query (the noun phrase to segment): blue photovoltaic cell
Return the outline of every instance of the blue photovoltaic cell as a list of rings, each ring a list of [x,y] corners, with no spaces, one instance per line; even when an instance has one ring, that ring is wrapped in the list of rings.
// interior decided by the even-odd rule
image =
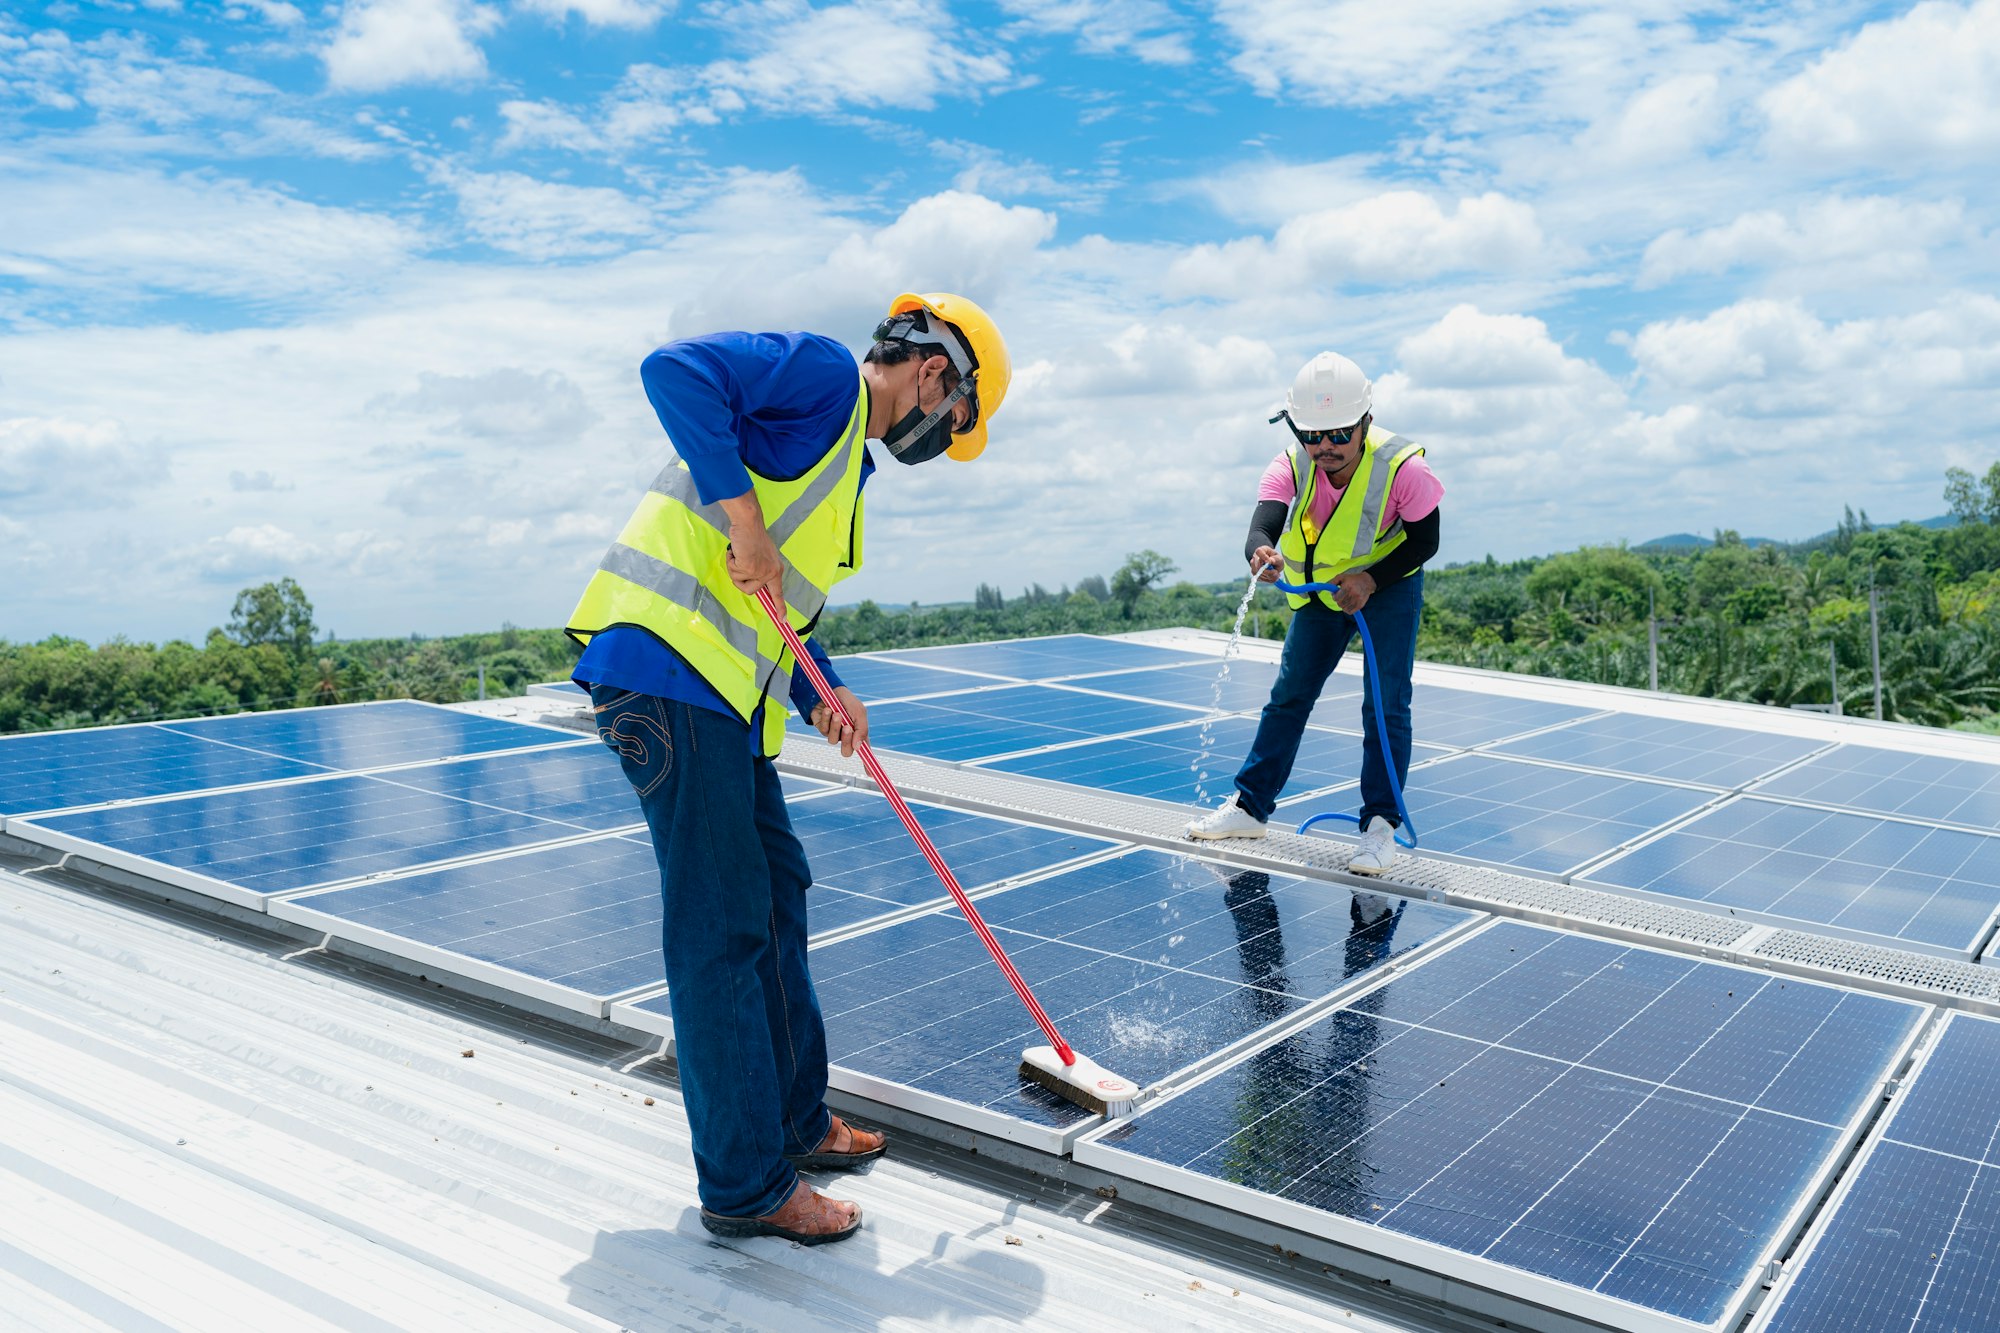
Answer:
[[[325,771],[310,764],[211,743],[152,725],[47,732],[0,738],[0,815],[13,815],[308,776]]]
[[[956,645],[872,654],[913,664],[946,667],[1029,680],[1042,680],[1079,674],[1213,661],[1205,655],[1177,651],[1126,641],[1083,635],[1063,635],[1054,637]]]
[[[1216,698],[1223,664],[1218,658],[1208,663],[1164,669],[1135,671],[1088,677],[1069,682],[1071,687],[1228,712],[1257,712],[1266,704],[1278,670],[1274,664],[1237,659],[1230,662],[1227,680],[1220,680],[1220,699]],[[1330,676],[1321,698],[1336,698],[1359,690],[1358,682],[1344,675]]]
[[[1309,1027],[1103,1133],[1097,1144],[1255,1192],[1280,1198],[1358,1225],[1383,1229],[1707,1326],[1733,1315],[1822,1168],[1840,1148],[1925,1011],[1922,1006],[1505,921],[1377,988]]]
[[[1598,709],[1422,683],[1413,686],[1412,705],[1413,734],[1417,740],[1460,747],[1471,747],[1589,716]]]
[[[1496,752],[1598,768],[1634,775],[1708,784],[1724,788],[1736,788],[1822,747],[1823,742],[1742,729],[1631,714],[1617,714],[1498,744]]]
[[[1212,804],[1227,795],[1258,726],[1256,718],[1234,716],[1157,731],[1141,736],[1105,740],[1061,750],[997,760],[983,767],[1182,804]],[[1358,778],[1361,760],[1360,735],[1308,726],[1285,791],[1287,800]],[[1414,745],[1412,763],[1449,753],[1431,746]]]
[[[1143,1086],[1238,1041],[1344,980],[1433,938],[1471,915],[1458,909],[1356,894],[1338,886],[1209,866],[1163,853],[1147,851],[1076,869],[980,900],[980,910],[1062,1033],[1077,1048]],[[1045,1040],[964,919],[953,909],[814,948],[811,969],[828,1028],[830,1059],[839,1066],[1055,1129],[1077,1124],[1087,1113],[1018,1077],[1020,1052]],[[665,1012],[664,999],[645,1005]]]
[[[1758,794],[1830,804],[1870,813],[1903,814],[1930,822],[1954,823],[1984,829],[2000,828],[2000,765],[1938,756],[1843,745],[1774,777],[1757,789]]]
[[[550,750],[492,755],[379,775],[381,780],[503,810],[536,815],[593,830],[606,830],[642,823],[645,815],[615,753],[600,742],[588,740]]]
[[[865,702],[966,690],[975,686],[1000,683],[996,680],[956,671],[935,669],[892,659],[863,656],[833,657],[835,673],[842,683]]]
[[[1720,908],[1746,911],[1964,952],[1968,955],[1983,937],[1989,919],[2000,905],[2000,838],[1745,797],[1733,801],[1590,872],[1589,881],[1683,898]]]
[[[339,770],[371,768],[562,742],[566,734],[550,729],[404,700],[386,702],[276,711],[159,724],[179,732]]]
[[[606,997],[663,981],[660,873],[651,844],[622,836],[536,849],[516,855],[314,894],[297,900],[301,906],[592,995]]]
[[[52,816],[35,822],[41,827],[124,853],[226,882],[253,893],[268,894],[576,835],[576,826],[478,805],[368,777],[341,776],[302,783],[175,798],[161,802]]]
[[[1873,1145],[1852,1172],[1851,1182],[1799,1260],[1760,1333],[1846,1333],[1858,1329],[1948,1333],[2000,1327],[2000,1022],[1956,1013],[1913,1082],[1906,1083]]]
[[[948,893],[886,800],[878,792],[839,792],[791,808],[793,829],[805,848],[815,883],[808,896],[809,927],[815,935],[902,908],[945,898]],[[968,892],[1116,845],[1104,839],[930,805],[914,804],[912,810],[960,884]]]
[[[1423,850],[1448,852],[1492,863],[1562,874],[1692,811],[1715,797],[1701,790],[1603,774],[1581,772],[1472,753],[1441,761],[1414,773],[1404,795]],[[1351,789],[1319,798],[1315,804],[1344,811],[1356,793]],[[1312,833],[1351,837],[1356,830],[1352,824],[1321,824]]]
[[[999,689],[968,692],[914,702],[886,703],[869,711],[870,743],[880,747],[942,760],[963,761],[1100,736],[1108,736],[1181,721],[1193,716],[1187,708],[1109,697],[1045,686],[1013,686]]]

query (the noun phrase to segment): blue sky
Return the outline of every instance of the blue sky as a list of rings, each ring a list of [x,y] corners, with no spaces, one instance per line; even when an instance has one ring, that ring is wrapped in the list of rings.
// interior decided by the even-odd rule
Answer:
[[[1392,7],[1347,0],[868,0],[861,4],[661,0],[65,0],[0,13],[0,639],[199,636],[247,583],[291,574],[343,636],[557,624],[668,446],[638,388],[636,364],[659,341],[720,328],[813,328],[860,346],[888,299],[905,288],[960,290],[989,306],[1009,338],[1019,374],[984,459],[887,473],[872,487],[869,566],[842,594],[896,604],[968,598],[975,582],[1065,584],[1153,546],[1199,579],[1234,577],[1257,474],[1282,442],[1264,419],[1301,362],[1325,347],[1347,352],[1378,379],[1378,419],[1425,442],[1446,486],[1444,560],[1515,556],[1722,525],[1782,538],[1823,531],[1851,503],[1882,519],[1939,513],[1943,470],[2000,458],[1995,158],[2000,158],[2000,0],[1904,5],[1451,0]]]

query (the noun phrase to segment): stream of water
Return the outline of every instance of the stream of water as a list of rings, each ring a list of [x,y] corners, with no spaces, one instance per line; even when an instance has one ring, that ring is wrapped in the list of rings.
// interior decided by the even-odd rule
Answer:
[[[1196,780],[1196,805],[1203,807],[1210,805],[1207,783],[1211,775],[1210,764],[1214,739],[1211,730],[1215,717],[1223,711],[1223,700],[1230,674],[1230,664],[1237,654],[1243,626],[1258,588],[1258,571],[1254,570],[1237,609],[1231,633],[1212,692],[1211,711],[1202,724],[1198,753],[1190,765]]]

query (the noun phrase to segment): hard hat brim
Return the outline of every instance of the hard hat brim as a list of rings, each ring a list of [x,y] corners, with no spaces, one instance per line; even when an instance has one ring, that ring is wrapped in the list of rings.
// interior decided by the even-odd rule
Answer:
[[[975,423],[971,430],[963,434],[953,435],[946,449],[947,455],[957,461],[972,461],[980,456],[987,444],[987,424],[982,420]]]

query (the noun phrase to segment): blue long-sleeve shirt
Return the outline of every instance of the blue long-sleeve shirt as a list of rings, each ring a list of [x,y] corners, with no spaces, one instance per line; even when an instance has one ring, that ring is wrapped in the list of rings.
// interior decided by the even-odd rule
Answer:
[[[688,466],[700,500],[709,504],[750,491],[751,471],[776,480],[792,480],[811,470],[840,440],[855,405],[858,369],[851,353],[842,344],[815,334],[726,332],[669,343],[648,354],[640,368],[643,387],[677,454]],[[717,690],[668,645],[643,629],[620,625],[592,637],[572,674],[579,685],[603,684],[736,715]],[[791,702],[807,721],[820,699],[802,670],[792,673]],[[835,686],[841,683],[822,648],[810,639],[805,647]],[[874,469],[872,455],[863,454],[862,485]],[[753,745],[759,732],[753,718]]]

